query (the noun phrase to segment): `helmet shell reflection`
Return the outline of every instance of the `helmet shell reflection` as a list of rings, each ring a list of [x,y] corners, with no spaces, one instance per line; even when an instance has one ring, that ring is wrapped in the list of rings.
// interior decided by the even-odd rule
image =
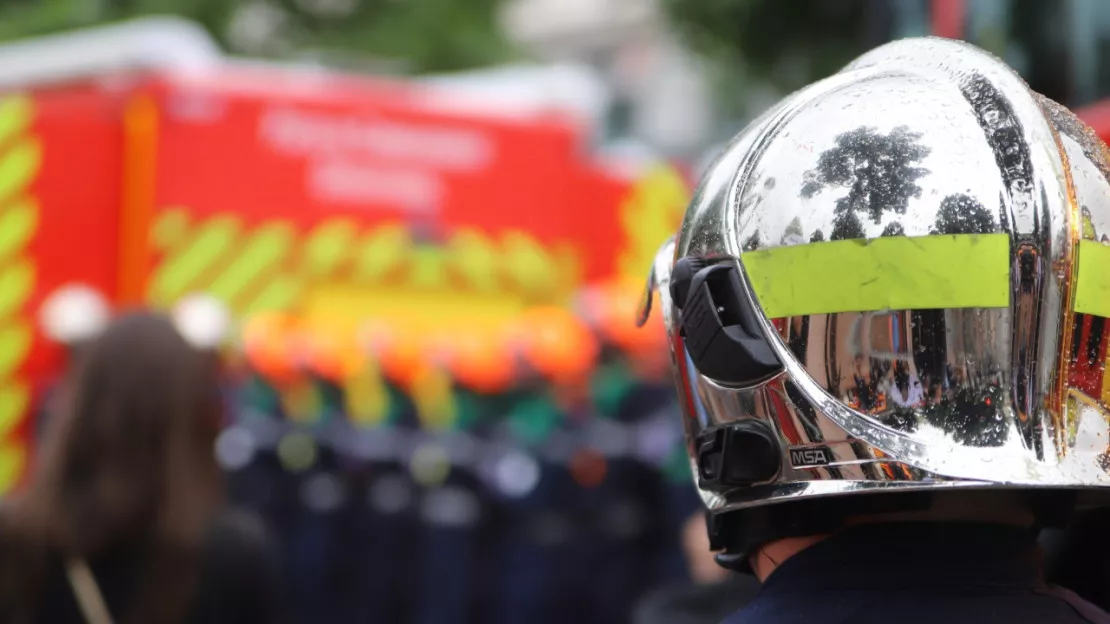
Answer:
[[[1017,75],[997,59],[967,44],[937,39],[909,39],[877,48],[836,75],[790,96],[744,130],[707,171],[677,236],[660,250],[652,273],[673,354],[692,462],[697,466],[707,430],[757,421],[778,455],[778,465],[743,487],[701,487],[703,499],[715,512],[811,497],[878,491],[975,487],[1090,488],[1110,485],[1110,383],[1106,371],[1110,282],[1110,161],[1106,147],[1068,111],[1030,91]],[[709,359],[699,362],[674,284],[683,261],[698,268],[722,265],[737,273],[736,300],[753,311],[749,331],[764,336],[776,373],[745,381],[708,373]]]

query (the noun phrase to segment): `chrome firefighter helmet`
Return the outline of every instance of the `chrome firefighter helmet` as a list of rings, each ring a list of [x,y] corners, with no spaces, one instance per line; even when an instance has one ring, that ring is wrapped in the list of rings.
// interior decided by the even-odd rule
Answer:
[[[931,38],[902,40],[874,49],[837,74],[791,95],[743,130],[705,174],[676,237],[661,248],[651,274],[672,347],[690,454],[703,500],[713,513],[776,507],[797,501],[863,499],[866,493],[1012,488],[1095,492],[1110,485],[1110,374],[1106,366],[1110,333],[1110,153],[1092,131],[1061,106],[1035,93],[1004,63],[968,44]],[[644,318],[653,305],[649,289]]]

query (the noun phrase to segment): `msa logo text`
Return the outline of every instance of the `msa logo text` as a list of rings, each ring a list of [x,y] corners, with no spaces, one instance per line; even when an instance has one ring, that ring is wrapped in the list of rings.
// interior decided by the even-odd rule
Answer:
[[[827,447],[817,447],[816,448],[794,449],[790,449],[790,458],[791,462],[795,467],[804,466],[823,466],[832,463],[832,458],[831,453]]]

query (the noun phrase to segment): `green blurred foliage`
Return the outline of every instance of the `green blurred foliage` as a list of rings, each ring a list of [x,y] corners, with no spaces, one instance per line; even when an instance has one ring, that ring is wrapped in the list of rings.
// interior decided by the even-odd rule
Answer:
[[[498,12],[504,0],[43,0],[0,0],[0,41],[10,40],[151,15],[178,15],[203,25],[227,50],[255,55],[286,57],[302,56],[306,51],[317,57],[363,57],[398,61],[405,71],[422,72],[462,70],[508,60],[516,56],[498,26]],[[243,45],[236,37],[235,25],[248,12],[269,22],[274,34],[265,36],[267,46]]]
[[[459,70],[489,65],[512,59],[515,53],[501,32],[497,16],[505,0],[354,0],[357,7],[350,15],[329,18],[314,16],[301,9],[295,0],[280,0],[281,6],[293,17],[299,32],[294,36],[297,47],[339,50],[362,53],[382,58],[403,59],[407,68],[418,72]]]
[[[834,73],[855,57],[877,43],[871,33],[877,26],[876,21],[884,18],[882,3],[865,0],[662,0],[675,28],[693,48],[721,66],[727,72],[743,68],[749,78],[762,79],[783,90],[792,90]]]

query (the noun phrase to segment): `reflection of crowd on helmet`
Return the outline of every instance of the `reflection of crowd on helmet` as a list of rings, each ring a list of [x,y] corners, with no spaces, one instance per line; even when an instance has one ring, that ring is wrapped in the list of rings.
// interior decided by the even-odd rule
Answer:
[[[1003,401],[1001,389],[996,383],[985,384],[969,384],[965,367],[945,364],[938,374],[927,373],[919,375],[914,364],[902,359],[887,360],[869,359],[860,353],[853,360],[851,385],[842,398],[845,403],[859,412],[871,415],[898,430],[912,432],[924,421],[944,431],[952,431],[966,443],[976,446],[996,446],[1003,444],[1004,434],[995,417]]]

